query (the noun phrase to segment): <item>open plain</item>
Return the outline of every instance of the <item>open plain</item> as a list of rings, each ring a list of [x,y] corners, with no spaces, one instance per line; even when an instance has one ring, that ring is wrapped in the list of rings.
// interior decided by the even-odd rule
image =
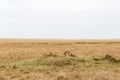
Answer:
[[[53,40],[25,39],[0,39],[0,80],[120,80],[120,40]]]

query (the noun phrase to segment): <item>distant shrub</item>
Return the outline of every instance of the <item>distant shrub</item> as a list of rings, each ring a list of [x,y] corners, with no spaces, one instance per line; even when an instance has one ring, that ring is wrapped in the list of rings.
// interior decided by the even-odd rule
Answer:
[[[92,58],[96,61],[107,60],[113,63],[115,63],[120,62],[120,60],[119,60],[112,56],[108,54],[107,54],[102,58],[96,58],[94,57]]]
[[[112,56],[107,54],[106,55],[103,59],[108,60],[115,63],[118,62],[120,62],[120,60],[118,60]]]
[[[101,44],[103,42],[77,42],[74,44]]]

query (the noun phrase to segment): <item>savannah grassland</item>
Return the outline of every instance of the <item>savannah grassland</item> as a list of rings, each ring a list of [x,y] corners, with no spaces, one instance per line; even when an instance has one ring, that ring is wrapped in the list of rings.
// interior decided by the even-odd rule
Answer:
[[[0,42],[0,80],[120,80],[120,40],[26,40],[20,39],[22,40],[12,39],[1,39]],[[69,55],[65,56],[66,51],[70,52],[73,56]]]

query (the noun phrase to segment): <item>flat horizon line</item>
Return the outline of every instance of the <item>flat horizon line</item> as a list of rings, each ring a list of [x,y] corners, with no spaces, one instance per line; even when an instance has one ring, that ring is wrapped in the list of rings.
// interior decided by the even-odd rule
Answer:
[[[0,40],[120,40],[120,38],[0,38]]]

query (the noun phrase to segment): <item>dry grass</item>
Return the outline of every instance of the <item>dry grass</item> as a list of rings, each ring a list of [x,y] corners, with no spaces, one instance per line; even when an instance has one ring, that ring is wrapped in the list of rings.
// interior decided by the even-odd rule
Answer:
[[[0,41],[0,80],[120,80],[120,41],[118,40],[23,40],[3,39],[1,40]]]

